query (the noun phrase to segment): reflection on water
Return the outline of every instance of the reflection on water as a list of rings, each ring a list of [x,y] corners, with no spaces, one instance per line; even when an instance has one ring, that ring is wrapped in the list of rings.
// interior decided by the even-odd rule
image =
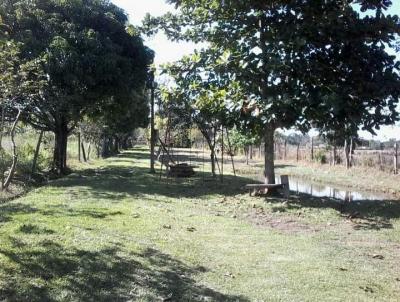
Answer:
[[[389,195],[374,193],[352,191],[344,189],[340,189],[332,187],[331,186],[313,182],[297,177],[289,176],[289,184],[290,190],[299,193],[309,194],[316,197],[328,197],[351,202],[351,201],[372,200],[387,200],[394,199],[394,197]],[[276,183],[280,183],[280,176],[276,176]]]

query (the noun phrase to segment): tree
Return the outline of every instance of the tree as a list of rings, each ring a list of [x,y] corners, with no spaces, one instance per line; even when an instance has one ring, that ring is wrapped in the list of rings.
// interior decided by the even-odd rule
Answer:
[[[245,152],[247,166],[249,163],[249,156],[251,151],[249,147],[260,143],[260,137],[252,135],[251,133],[247,132],[241,132],[236,129],[233,129],[235,130],[230,132],[230,142],[233,148],[237,150],[238,149],[243,149]]]
[[[10,124],[10,129],[9,133],[12,145],[12,162],[6,174],[5,167],[1,173],[1,189],[7,189],[11,183],[17,166],[18,158],[15,139],[15,133],[19,122],[23,114],[25,114],[31,105],[32,99],[36,97],[44,82],[44,76],[41,72],[38,61],[22,61],[18,59],[21,49],[21,45],[12,41],[5,41],[0,44],[0,105],[1,109],[0,130],[0,151],[3,158],[5,151],[2,146],[3,135],[6,127],[6,123]],[[8,36],[5,33],[4,37]]]
[[[149,113],[148,100],[145,94],[139,94],[133,90],[133,95],[125,97],[116,101],[115,99],[105,104],[100,108],[92,112],[90,115],[91,124],[97,125],[101,147],[101,156],[106,157],[118,153],[120,149],[128,149],[128,138],[132,137],[134,130],[140,127],[146,127],[149,121]]]
[[[163,73],[167,75],[172,79],[174,83],[173,87],[163,87],[161,90],[161,99],[164,100],[164,106],[169,118],[176,117],[172,121],[175,127],[178,124],[183,123],[188,126],[194,124],[199,129],[206,141],[210,150],[210,156],[213,176],[216,176],[216,164],[218,165],[216,154],[216,149],[218,133],[224,128],[232,126],[232,118],[229,117],[227,105],[236,102],[241,98],[240,90],[236,83],[232,81],[228,83],[224,77],[219,77],[214,71],[224,65],[223,62],[217,60],[216,64],[210,64],[207,57],[200,53],[196,53],[191,56],[186,56],[181,60],[174,63],[163,66]]]
[[[55,134],[54,167],[58,173],[64,173],[66,169],[67,139],[83,116],[89,114],[94,110],[100,111],[103,106],[107,107],[110,103],[123,101],[125,105],[128,98],[133,103],[142,104],[148,68],[152,61],[153,53],[144,46],[141,39],[132,27],[127,26],[127,17],[121,9],[106,0],[66,1],[46,0],[23,0],[19,1],[5,0],[0,3],[0,17],[7,26],[9,39],[21,43],[20,60],[40,60],[42,70],[46,77],[46,84],[41,89],[39,94],[32,100],[29,113],[23,116],[24,120],[39,130],[51,131]]]
[[[249,99],[255,102],[258,114],[249,114],[242,119],[244,123],[263,134],[265,143],[265,178],[268,183],[275,183],[274,164],[274,133],[277,128],[289,128],[295,126],[304,132],[314,126],[323,129],[330,129],[332,120],[343,126],[360,126],[372,132],[382,124],[391,124],[399,117],[395,110],[399,97],[398,63],[386,53],[385,46],[390,47],[399,31],[399,17],[386,15],[382,12],[392,4],[388,0],[320,1],[288,0],[265,1],[253,0],[248,1],[210,0],[195,1],[189,0],[170,0],[179,11],[156,18],[147,17],[142,28],[150,34],[162,28],[172,40],[189,40],[208,43],[210,49],[220,51],[219,58],[202,52],[210,61],[221,58],[224,53],[231,53],[224,70],[216,71],[221,78],[225,77],[239,82]],[[377,12],[375,17],[362,16],[357,12],[356,3],[364,10],[372,10]],[[241,110],[242,104],[237,103],[237,110]]]

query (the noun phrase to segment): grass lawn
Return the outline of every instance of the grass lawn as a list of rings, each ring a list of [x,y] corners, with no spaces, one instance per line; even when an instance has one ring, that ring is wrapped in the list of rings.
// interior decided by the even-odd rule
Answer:
[[[146,150],[138,148],[121,156],[83,166],[70,176],[33,191],[26,196],[0,205],[0,301],[398,301],[400,296],[400,201],[386,201],[343,204],[328,199],[294,196],[288,201],[277,198],[250,198],[241,187],[250,181],[242,177],[225,176],[224,184],[199,176],[189,180],[174,180],[148,174],[148,159]]]

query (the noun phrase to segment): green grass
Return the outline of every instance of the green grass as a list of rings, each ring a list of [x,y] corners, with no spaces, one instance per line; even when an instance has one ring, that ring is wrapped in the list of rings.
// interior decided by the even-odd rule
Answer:
[[[296,196],[287,201],[279,198],[251,198],[241,188],[249,179],[227,175],[223,185],[216,181],[207,181],[210,175],[200,175],[190,180],[174,180],[148,174],[148,159],[146,149],[136,149],[118,157],[82,166],[73,174],[29,193],[25,197],[0,205],[0,301],[171,301],[397,301],[400,294],[400,202],[388,201],[341,204],[330,200]]]

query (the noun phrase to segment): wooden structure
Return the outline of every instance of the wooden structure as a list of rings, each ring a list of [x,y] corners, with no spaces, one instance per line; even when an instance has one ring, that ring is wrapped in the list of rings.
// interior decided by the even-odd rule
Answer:
[[[195,175],[194,168],[194,167],[189,165],[185,163],[181,163],[183,164],[170,165],[167,174],[168,172],[168,176],[180,178],[187,178],[192,176]]]
[[[171,156],[170,153],[163,142],[159,138],[160,145],[160,149],[158,153],[157,159],[161,164],[161,169],[160,174],[163,166],[165,166],[167,171],[167,177],[186,178],[191,177],[196,174],[195,173],[194,168],[196,168],[195,166],[189,165],[185,163],[176,163]],[[161,178],[161,173],[160,176]]]
[[[249,191],[250,196],[255,195],[265,194],[269,192],[279,191],[282,192],[285,198],[288,198],[290,194],[289,185],[289,177],[286,175],[282,175],[281,178],[281,184],[249,184],[245,186]]]

